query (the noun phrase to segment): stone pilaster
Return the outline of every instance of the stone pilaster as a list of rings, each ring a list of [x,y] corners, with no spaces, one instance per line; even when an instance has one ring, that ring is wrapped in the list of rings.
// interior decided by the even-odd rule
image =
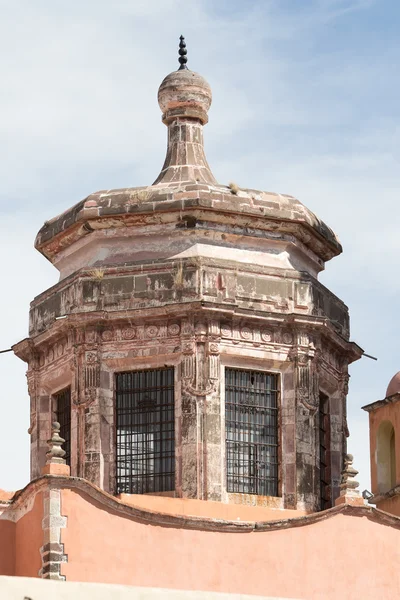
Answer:
[[[281,404],[280,408],[281,414],[282,444],[281,458],[280,462],[281,466],[281,473],[280,477],[281,485],[281,491],[284,501],[284,508],[289,509],[295,509],[297,506],[297,477],[296,454],[296,400],[294,382],[295,370],[292,362],[289,368],[282,373],[282,383]]]
[[[196,323],[191,338],[184,341],[183,350],[182,373],[182,442],[181,455],[183,476],[181,492],[184,497],[217,500],[221,500],[221,423],[219,382],[220,372],[219,349],[219,323],[212,321],[210,323],[202,322]]]
[[[318,509],[319,499],[319,462],[317,448],[318,435],[317,431],[318,427],[317,415],[319,404],[318,359],[318,354],[307,332],[301,330],[297,335],[297,345],[293,347],[292,356],[295,366],[296,425],[296,468],[297,490],[297,507],[312,511]]]
[[[42,566],[38,574],[40,578],[64,581],[66,577],[61,574],[61,568],[63,563],[67,562],[67,556],[64,552],[64,546],[61,541],[61,530],[67,526],[67,517],[61,515],[61,489],[53,489],[51,487],[43,493],[44,507],[42,524],[43,534],[43,545],[40,550],[42,562]]]

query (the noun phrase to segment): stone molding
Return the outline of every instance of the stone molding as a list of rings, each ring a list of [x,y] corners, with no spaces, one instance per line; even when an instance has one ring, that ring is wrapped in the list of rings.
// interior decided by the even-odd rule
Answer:
[[[357,517],[365,517],[374,522],[393,527],[400,530],[400,518],[370,506],[354,506],[347,504],[336,506],[325,511],[316,512],[303,516],[273,521],[231,521],[201,517],[194,517],[179,515],[170,515],[128,505],[84,479],[46,475],[31,482],[21,491],[6,511],[14,511],[20,503],[33,505],[35,495],[40,492],[53,491],[60,493],[62,489],[76,490],[103,505],[107,508],[125,517],[134,519],[140,522],[160,526],[224,532],[264,532],[305,526],[317,523],[340,514]],[[55,493],[53,507],[55,520],[47,519],[42,520],[46,533],[52,530],[57,540],[62,528],[67,526],[67,519],[61,515],[60,508],[59,495]],[[68,560],[58,556],[60,565]]]
[[[376,401],[367,405],[363,406],[362,409],[369,413],[374,411],[381,407],[391,403],[395,403],[399,401],[400,401],[400,392],[398,392],[381,400]]]

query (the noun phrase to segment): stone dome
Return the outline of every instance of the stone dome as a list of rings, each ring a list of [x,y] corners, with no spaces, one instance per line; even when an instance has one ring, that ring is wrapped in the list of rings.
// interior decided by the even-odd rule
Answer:
[[[173,72],[166,76],[159,87],[158,94],[158,99],[159,105],[163,113],[163,122],[167,124],[173,118],[181,117],[198,118],[204,125],[208,120],[207,113],[210,107],[212,100],[212,94],[211,89],[208,83],[202,76],[195,72],[188,69],[181,69]]]
[[[386,397],[393,395],[400,392],[400,371],[393,376],[388,385],[386,393]]]

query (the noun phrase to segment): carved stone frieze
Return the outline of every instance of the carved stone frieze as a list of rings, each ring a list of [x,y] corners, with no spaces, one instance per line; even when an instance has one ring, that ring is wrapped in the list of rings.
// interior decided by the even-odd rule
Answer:
[[[319,352],[311,342],[307,348],[298,347],[293,347],[289,354],[289,359],[293,361],[295,366],[295,390],[297,402],[301,404],[307,409],[314,413],[319,408],[319,376],[318,372],[319,356]]]
[[[184,343],[182,350],[183,354],[182,369],[182,382],[183,390],[196,397],[201,398],[214,393],[217,389],[219,379],[220,363],[220,350],[219,343],[215,340],[219,332],[219,327],[215,323],[207,326],[205,322],[197,322],[194,328],[194,334],[191,340]]]
[[[136,336],[136,328],[134,327],[127,327],[122,329],[121,330],[121,338],[124,340],[131,340],[135,338]]]
[[[39,366],[42,367],[46,366],[52,363],[61,358],[68,353],[70,349],[70,345],[67,338],[63,338],[44,349],[40,351],[39,356]]]

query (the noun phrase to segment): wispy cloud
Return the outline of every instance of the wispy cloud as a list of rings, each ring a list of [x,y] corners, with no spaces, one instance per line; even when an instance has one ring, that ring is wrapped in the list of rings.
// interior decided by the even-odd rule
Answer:
[[[351,444],[367,488],[368,437],[366,415],[359,410],[360,405],[382,396],[395,365],[395,323],[399,279],[393,276],[395,253],[400,250],[397,233],[399,191],[399,88],[394,70],[400,42],[377,12],[387,3],[370,0],[249,1],[173,0],[88,0],[84,2],[3,0],[0,39],[2,93],[0,99],[0,137],[3,149],[0,164],[0,244],[3,278],[8,290],[0,296],[1,346],[8,346],[26,335],[29,300],[57,280],[57,272],[31,247],[40,224],[97,189],[150,183],[157,175],[164,159],[166,131],[161,122],[156,96],[158,84],[177,64],[177,37],[182,33],[187,36],[190,67],[202,73],[212,84],[214,100],[205,134],[208,158],[217,177],[224,183],[234,178],[239,184],[294,194],[338,231],[346,254],[329,265],[321,280],[349,304],[356,341],[380,357],[379,364],[361,363],[353,368],[349,403],[350,427],[354,432]],[[29,411],[22,364],[8,355],[0,355],[4,417],[0,422],[0,487],[20,487],[27,481],[27,434],[20,432],[20,422],[27,423]],[[13,466],[7,462],[10,447],[18,447]],[[380,33],[373,26],[379,15]]]

